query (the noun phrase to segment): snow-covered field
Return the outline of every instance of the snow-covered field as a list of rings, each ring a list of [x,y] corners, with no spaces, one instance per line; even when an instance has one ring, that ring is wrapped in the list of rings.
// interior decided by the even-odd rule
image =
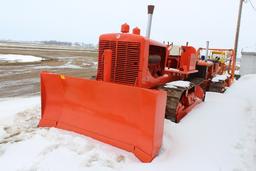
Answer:
[[[97,170],[152,171],[167,171],[171,170],[178,171],[256,171],[256,103],[255,99],[256,95],[256,75],[249,75],[242,78],[223,94],[211,93],[207,93],[205,102],[199,105],[187,116],[178,124],[173,123],[169,121],[165,121],[164,140],[159,156],[154,159],[152,163],[145,164],[140,162],[132,154],[127,152],[78,134],[52,128],[37,128],[37,124],[40,117],[40,98],[36,97],[0,99],[0,168],[7,171],[16,170],[93,170]]]
[[[14,63],[21,63],[34,62],[38,62],[43,60],[43,58],[39,57],[37,57],[29,55],[23,55],[7,54],[0,54],[0,62],[3,61],[3,62]]]

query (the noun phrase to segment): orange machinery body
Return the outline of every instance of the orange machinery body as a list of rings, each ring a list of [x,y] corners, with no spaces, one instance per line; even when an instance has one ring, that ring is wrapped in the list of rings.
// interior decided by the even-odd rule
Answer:
[[[207,67],[207,73],[205,76],[205,80],[210,80],[217,75],[222,75],[226,72],[231,76],[225,81],[225,85],[226,87],[230,87],[234,80],[235,76],[235,70],[236,64],[235,53],[233,49],[219,49],[211,48],[208,50],[213,51],[226,52],[230,52],[230,59],[228,62],[228,64],[219,62],[217,61],[214,62],[203,60],[198,60],[197,66]],[[200,52],[201,50],[205,50],[205,48],[199,48],[197,51],[197,55],[199,59],[200,59]]]
[[[110,82],[127,85],[146,88],[151,88],[156,87],[169,81],[170,77],[164,73],[165,64],[168,56],[167,50],[167,46],[139,35],[135,34],[113,33],[115,34],[107,34],[100,36],[99,45],[98,69],[97,76],[97,80],[104,80],[104,73],[109,72]],[[104,70],[106,58],[105,53],[103,53],[107,51],[111,51],[111,62],[108,63],[112,66],[106,66],[111,70]],[[157,61],[150,63],[148,56],[156,57],[155,58],[159,57],[159,59],[151,59]]]
[[[170,53],[167,59],[166,67],[165,69],[165,73],[169,75],[171,79],[170,78],[171,81],[180,80],[189,80],[189,78],[193,75],[199,72],[196,68],[198,60],[196,53],[197,53],[195,48],[191,46],[181,46],[180,49],[181,50],[180,54],[176,54],[174,55]],[[176,122],[178,122],[192,110],[195,106],[203,101],[205,96],[205,90],[204,88],[206,83],[204,81],[194,86],[195,87],[186,91],[181,98],[176,110]]]
[[[182,46],[181,49],[182,49],[182,53],[181,53],[180,57],[176,55],[170,55],[168,59],[167,66],[169,68],[176,68],[180,70],[181,71],[194,71],[196,70],[196,66],[197,58],[195,54],[196,54],[196,50],[193,47],[189,46]]]
[[[193,66],[188,64],[195,63],[194,58],[189,58],[189,52],[194,48],[190,47],[183,47],[189,51],[181,58],[183,71],[171,70],[166,70],[167,62],[169,57],[168,46],[138,35],[140,31],[136,30],[136,34],[121,33],[107,34],[100,36],[99,45],[98,68],[97,76],[96,80],[92,80],[68,77],[52,73],[42,72],[41,77],[42,118],[38,126],[45,127],[55,127],[80,133],[134,153],[142,162],[150,162],[159,152],[162,142],[164,120],[167,95],[166,91],[152,89],[174,80],[182,80],[191,72],[197,72]],[[191,110],[191,107],[178,111],[184,114]],[[191,92],[190,98],[195,95],[203,91],[198,91],[197,93]],[[198,99],[190,105],[192,106],[198,103]]]
[[[181,49],[182,51],[180,55],[175,55],[169,54],[167,60],[165,73],[167,73],[173,76],[173,74],[180,74],[180,76],[182,75],[187,76],[190,74],[198,72],[198,70],[196,70],[196,64],[198,60],[196,56],[196,52],[197,53],[194,47],[190,46],[181,46]]]
[[[180,56],[173,56],[169,55],[169,46],[165,44],[160,43],[139,35],[133,34],[113,33],[115,34],[107,34],[100,36],[99,45],[98,70],[96,80],[104,80],[104,74],[108,76],[107,80],[114,83],[146,88],[154,88],[169,82],[171,81],[182,80],[186,78],[190,74],[198,72],[196,69],[196,64],[198,60],[196,54],[197,53],[195,48],[191,46],[182,46],[182,52]],[[154,58],[149,57],[159,56],[159,61],[153,62]]]
[[[97,79],[126,85],[147,88],[155,88],[169,82],[179,80],[185,80],[192,74],[197,72],[196,67],[197,60],[195,47],[189,46],[181,46],[182,51],[179,56],[173,56],[169,54],[170,46],[157,42],[136,34],[127,34],[117,33],[115,34],[106,34],[101,36],[100,35]],[[204,98],[204,90],[198,85],[193,89],[186,92],[181,100],[184,102],[179,105],[176,114],[176,121],[179,122],[187,113],[191,111],[194,106],[201,102]]]

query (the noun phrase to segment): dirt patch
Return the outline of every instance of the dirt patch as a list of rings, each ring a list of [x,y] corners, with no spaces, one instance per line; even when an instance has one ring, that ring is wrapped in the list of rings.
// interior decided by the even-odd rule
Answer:
[[[41,57],[47,60],[39,62],[27,63],[7,63],[0,65],[0,98],[5,97],[24,96],[28,96],[36,94],[39,94],[40,88],[40,80],[39,76],[41,71],[47,71],[71,76],[75,77],[86,78],[90,78],[96,75],[97,62],[97,51],[88,50],[84,49],[68,48],[62,48],[33,47],[28,47],[19,45],[15,46],[0,46],[0,54],[10,54],[31,55]]]

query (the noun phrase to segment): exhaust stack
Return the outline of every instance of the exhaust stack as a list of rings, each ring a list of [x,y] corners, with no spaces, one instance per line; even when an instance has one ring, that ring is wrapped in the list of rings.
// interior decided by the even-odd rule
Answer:
[[[149,38],[150,38],[151,26],[152,22],[152,18],[154,9],[154,5],[148,5],[148,20],[146,33],[146,37]]]
[[[205,58],[207,61],[208,57],[209,45],[209,41],[206,41],[206,47]]]

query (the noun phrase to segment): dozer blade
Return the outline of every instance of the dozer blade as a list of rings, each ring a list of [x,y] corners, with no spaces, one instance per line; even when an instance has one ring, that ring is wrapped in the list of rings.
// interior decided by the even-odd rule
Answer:
[[[75,132],[86,135],[101,141],[123,149],[132,152],[143,162],[150,162],[158,153],[162,143],[163,130],[166,99],[166,92],[116,84],[100,81],[76,78],[68,77],[61,75],[43,72],[41,74],[41,91],[42,117],[39,124],[40,127],[54,127]]]

